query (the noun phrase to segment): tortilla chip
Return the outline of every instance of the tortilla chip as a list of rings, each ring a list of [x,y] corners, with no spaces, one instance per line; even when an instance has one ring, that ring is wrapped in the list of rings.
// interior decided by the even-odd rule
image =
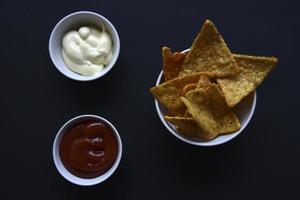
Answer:
[[[201,74],[194,74],[194,75],[182,77],[183,78],[177,78],[170,80],[150,89],[150,91],[159,102],[168,110],[168,114],[171,115],[180,116],[184,116],[186,110],[186,106],[181,102],[180,98],[183,94],[183,88],[188,84],[193,83],[197,83]]]
[[[196,89],[202,89],[200,88],[204,89],[208,87],[211,83],[208,77],[204,75],[202,75],[199,77],[199,81],[198,81]]]
[[[172,53],[170,48],[166,47],[163,47],[162,49],[163,63],[163,68],[164,80],[167,81],[173,79],[177,77],[183,65],[184,60],[187,53],[183,53],[179,52]]]
[[[180,71],[179,76],[180,77],[199,72],[209,72],[214,75],[218,77],[224,77],[237,74],[240,70],[235,61],[229,49],[213,23],[207,19],[193,43],[189,51],[183,64],[182,70]]]
[[[211,83],[209,79],[206,75],[200,75],[199,80],[197,84],[194,83],[188,84],[183,88],[183,93],[184,95],[188,92],[192,90],[197,89],[203,88],[204,89],[210,85]],[[184,117],[191,117],[191,115],[188,111],[188,109],[187,109],[184,115]]]
[[[164,116],[165,120],[166,120],[174,125],[178,131],[179,132],[185,136],[190,137],[199,137],[198,134],[200,129],[198,125],[194,120],[193,118],[189,117],[182,117]]]
[[[184,117],[192,117],[192,116],[188,111],[188,109],[186,109],[186,111],[184,115]]]
[[[191,83],[186,85],[185,85],[183,89],[183,94],[185,94],[191,90],[195,89],[197,85],[197,83]]]
[[[231,111],[226,102],[221,92],[216,84],[212,84],[205,89],[198,89],[191,91],[186,94],[186,99],[185,97],[181,97],[182,102],[186,105],[190,113],[199,126],[204,131],[203,134],[206,139],[210,140],[216,137],[221,134],[231,133],[240,129],[240,124],[239,120],[235,114]]]
[[[254,91],[259,84],[261,84],[264,79],[270,72],[278,62],[277,58],[273,57],[263,57],[243,55],[234,55],[235,59],[237,63],[240,67],[241,71],[238,75],[226,78],[216,79],[218,84],[225,97],[227,103],[231,108],[237,104],[250,93]]]
[[[187,84],[183,89],[183,93],[185,94],[191,90],[198,89],[202,89],[200,88],[204,89],[208,87],[211,83],[208,77],[204,75],[201,75],[199,78],[199,80],[197,84]],[[188,108],[185,113],[184,117],[191,117],[191,115],[188,111]]]

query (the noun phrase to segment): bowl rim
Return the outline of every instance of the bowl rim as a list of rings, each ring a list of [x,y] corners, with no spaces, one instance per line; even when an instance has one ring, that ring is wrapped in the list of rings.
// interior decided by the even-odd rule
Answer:
[[[102,77],[106,75],[114,66],[118,59],[120,52],[120,47],[121,45],[119,35],[112,22],[102,15],[95,12],[89,11],[76,11],[65,16],[56,23],[51,32],[48,43],[48,49],[51,60],[53,64],[59,72],[68,78],[77,81],[92,81]],[[116,46],[116,50],[117,51],[113,52],[113,56],[111,62],[106,66],[104,67],[109,68],[103,73],[99,73],[95,75],[91,76],[83,76],[79,74],[79,76],[85,77],[83,79],[77,78],[69,74],[64,72],[61,68],[61,67],[57,66],[55,62],[54,61],[55,59],[52,50],[52,44],[55,33],[59,26],[66,20],[74,16],[78,15],[82,15],[83,14],[92,15],[97,17],[105,22],[111,29],[115,37],[112,37],[112,34],[110,34],[112,39],[115,43],[114,42],[114,46]],[[64,64],[69,71],[73,73],[76,73],[71,70]]]
[[[213,143],[214,139],[209,141],[210,142],[202,141],[196,141],[191,139],[187,137],[185,137],[176,132],[164,118],[164,116],[160,108],[160,104],[157,99],[154,98],[154,101],[157,113],[161,121],[167,130],[178,139],[186,143],[191,144],[197,146],[214,146],[223,144],[230,141],[235,138],[245,129],[252,118],[253,115],[256,107],[257,96],[256,89],[253,93],[253,99],[250,112],[243,126],[237,131],[233,133],[226,135],[230,137],[226,137],[225,139],[218,142],[214,142]],[[163,76],[163,71],[161,71],[157,79],[155,86],[161,85],[160,84],[161,80]],[[189,50],[188,48],[187,50],[181,52],[185,52]]]
[[[52,155],[55,166],[60,175],[66,179],[68,181],[74,184],[82,186],[90,186],[98,184],[106,180],[115,172],[119,165],[121,160],[123,149],[122,141],[117,129],[113,126],[114,125],[104,118],[96,115],[88,114],[83,114],[85,115],[80,115],[72,118],[65,123],[61,127],[57,133],[54,139],[52,149]],[[102,122],[109,126],[112,130],[114,135],[115,135],[118,145],[118,153],[116,159],[110,169],[108,170],[103,174],[99,176],[92,178],[81,178],[73,174],[67,170],[61,160],[61,158],[59,152],[59,147],[61,140],[63,136],[66,132],[69,125],[73,126],[74,125],[82,120],[87,119],[91,119],[91,118]]]

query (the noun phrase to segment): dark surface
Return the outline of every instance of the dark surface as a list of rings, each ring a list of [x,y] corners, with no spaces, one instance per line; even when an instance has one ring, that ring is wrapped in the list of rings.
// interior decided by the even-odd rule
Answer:
[[[79,199],[238,199],[277,198],[296,199],[299,186],[300,170],[299,97],[299,67],[300,3],[285,1],[281,3],[254,1],[241,2],[183,1],[114,1],[110,0],[70,1],[16,1],[0,0],[1,74],[0,82],[1,96],[0,100],[1,112],[1,162],[0,166],[1,178],[1,199]],[[155,110],[153,99],[147,90],[153,85],[161,69],[161,47],[165,44],[178,51],[188,48],[206,18],[211,19],[216,25],[233,52],[261,55],[273,55],[279,57],[279,65],[258,90],[258,98],[256,110],[251,122],[243,133],[231,142],[220,146],[208,148],[191,146],[178,140],[165,129],[159,119]],[[109,74],[98,80],[91,82],[76,82],[65,77],[56,70],[48,56],[48,38],[53,27],[61,18],[70,13],[78,10],[88,10],[98,12],[112,21],[119,33],[121,41],[121,51],[117,64]],[[58,174],[52,160],[52,143],[58,129],[69,119],[75,116],[86,113],[97,114],[110,120],[118,129],[123,141],[124,152],[119,168],[110,179],[99,185],[91,187],[79,187],[68,182]]]

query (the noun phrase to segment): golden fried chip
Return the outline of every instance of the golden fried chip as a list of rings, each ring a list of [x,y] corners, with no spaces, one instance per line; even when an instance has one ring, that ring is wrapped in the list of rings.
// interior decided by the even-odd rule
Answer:
[[[201,75],[199,78],[199,80],[197,84],[190,84],[186,85],[183,89],[183,93],[185,94],[191,90],[196,89],[202,89],[200,88],[204,89],[208,87],[211,83],[209,79],[206,75]],[[191,114],[188,112],[188,108],[185,113],[184,117],[191,117]]]
[[[182,70],[180,71],[179,76],[180,77],[199,72],[209,72],[214,75],[218,77],[224,77],[237,74],[240,70],[235,61],[229,49],[213,23],[207,19],[193,43],[189,51],[183,64]]]
[[[191,90],[195,89],[197,85],[197,83],[191,83],[186,85],[185,85],[183,89],[183,94],[185,94]]]
[[[200,129],[198,125],[194,120],[193,118],[189,117],[182,117],[164,116],[164,117],[166,120],[174,125],[178,131],[179,132],[183,134],[184,136],[191,137],[198,137],[198,134]]]
[[[188,109],[186,109],[184,116],[185,117],[192,117],[190,113],[189,114]]]
[[[193,90],[187,93],[186,97],[181,97],[182,102],[187,106],[189,112],[202,130],[204,131],[203,135],[207,140],[211,140],[221,134],[225,134],[230,133],[236,131],[240,129],[240,123],[238,119],[235,114],[231,111],[226,102],[221,92],[216,84],[212,84],[205,89],[199,89]]]
[[[177,78],[170,80],[150,89],[150,91],[159,102],[168,110],[168,114],[171,115],[180,116],[184,116],[186,110],[186,106],[181,102],[180,98],[183,94],[183,89],[185,85],[192,83],[197,83],[201,74],[193,74],[193,75],[180,78]]]
[[[177,77],[180,70],[181,70],[185,57],[187,53],[177,52],[172,53],[170,49],[171,48],[165,47],[162,48],[163,64],[163,68],[164,80],[167,81]]]
[[[273,57],[263,57],[243,55],[234,55],[235,59],[237,63],[240,67],[241,71],[238,75],[221,79],[217,79],[217,82],[221,90],[225,97],[227,103],[231,108],[237,104],[245,97],[250,93],[255,90],[257,86],[261,83],[278,62],[277,58]]]
[[[208,87],[211,83],[208,77],[204,75],[202,75],[199,77],[199,81],[198,81],[196,89],[202,89],[200,88],[204,89]]]

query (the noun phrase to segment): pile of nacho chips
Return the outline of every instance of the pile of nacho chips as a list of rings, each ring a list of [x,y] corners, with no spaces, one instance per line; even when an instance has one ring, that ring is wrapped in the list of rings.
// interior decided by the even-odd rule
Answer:
[[[164,83],[150,89],[150,91],[154,96],[167,110],[166,120],[174,125],[181,134],[187,137],[205,140],[210,140],[222,134],[228,134],[239,130],[241,125],[239,119],[231,109],[248,95],[255,90],[257,86],[261,83],[274,67],[277,63],[277,58],[273,57],[254,56],[235,54],[232,53],[213,23],[207,19],[188,52],[184,53],[178,52],[172,53],[169,47],[162,47]]]

